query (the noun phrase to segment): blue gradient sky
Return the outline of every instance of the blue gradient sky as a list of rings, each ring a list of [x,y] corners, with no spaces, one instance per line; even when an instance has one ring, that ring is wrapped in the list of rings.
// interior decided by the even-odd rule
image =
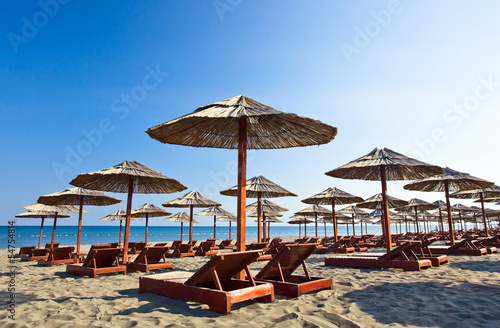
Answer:
[[[318,119],[338,128],[338,136],[328,145],[307,148],[250,152],[247,177],[263,175],[300,196],[272,200],[289,209],[284,218],[307,206],[299,201],[332,186],[366,198],[380,191],[380,183],[334,179],[323,174],[369,152],[375,147],[386,147],[433,164],[450,167],[495,182],[500,181],[498,166],[500,103],[500,22],[498,18],[500,3],[496,1],[280,1],[126,1],[114,2],[41,1],[37,2],[3,1],[0,13],[1,46],[0,51],[1,114],[0,205],[3,225],[23,210],[22,205],[34,203],[39,196],[71,187],[68,183],[79,173],[96,171],[129,160],[136,160],[223,204],[226,210],[235,212],[236,198],[218,195],[218,191],[236,185],[236,151],[165,145],[153,140],[144,132],[147,128],[191,112],[199,106],[242,94],[280,110]],[[416,197],[432,201],[443,198],[443,194],[402,191],[403,182],[391,182],[388,186],[390,195],[406,199]],[[100,224],[98,218],[125,207],[124,203],[108,207],[86,207],[85,225]],[[134,195],[133,209],[148,201],[158,205],[183,195],[179,193],[167,195]],[[40,224],[36,219],[19,219],[17,224]],[[211,225],[211,218],[199,216],[202,225]],[[60,223],[76,225],[76,216]],[[159,218],[150,224],[166,224]],[[111,194],[124,200],[125,194]]]

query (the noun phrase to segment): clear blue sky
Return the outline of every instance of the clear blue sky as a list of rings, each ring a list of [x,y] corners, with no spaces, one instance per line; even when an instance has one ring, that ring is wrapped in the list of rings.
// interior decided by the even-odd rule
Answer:
[[[300,196],[271,200],[289,209],[284,218],[307,206],[299,201],[332,186],[366,198],[380,191],[380,183],[334,179],[323,174],[369,152],[375,147],[386,147],[433,164],[450,167],[495,182],[500,181],[498,166],[500,103],[500,26],[498,1],[236,1],[122,1],[118,2],[42,0],[38,2],[2,1],[0,13],[1,152],[0,167],[1,176],[0,205],[3,225],[23,210],[22,205],[34,203],[39,196],[69,188],[69,182],[79,173],[96,171],[129,160],[136,160],[223,204],[224,208],[234,213],[237,199],[219,195],[217,191],[236,185],[236,151],[194,148],[162,144],[152,139],[144,132],[147,128],[191,112],[199,106],[242,94],[280,110],[318,119],[338,128],[338,136],[327,146],[250,152],[247,176],[263,175]],[[389,194],[406,199],[416,197],[432,201],[443,198],[443,194],[402,191],[403,183],[389,183]],[[125,207],[124,203],[108,207],[86,207],[85,225],[100,224],[98,218]],[[159,205],[183,194],[134,195],[133,209],[148,201]],[[40,224],[36,219],[19,220],[18,224]],[[76,214],[60,224],[77,224]],[[202,225],[211,225],[211,218],[199,216]],[[125,194],[111,194],[125,201]],[[157,218],[152,224],[167,224]]]

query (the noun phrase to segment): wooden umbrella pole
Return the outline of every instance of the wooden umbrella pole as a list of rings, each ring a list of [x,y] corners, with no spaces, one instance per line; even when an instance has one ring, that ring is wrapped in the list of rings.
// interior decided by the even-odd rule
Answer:
[[[148,215],[150,214],[146,213],[146,219],[145,234],[145,243],[147,246],[148,242]]]
[[[119,240],[119,246],[121,249],[122,243],[122,230],[123,220],[120,220],[120,225]]]
[[[216,215],[214,215],[214,239],[216,239]]]
[[[315,217],[315,236],[318,237],[318,231],[317,218],[317,214],[316,212],[314,213]]]
[[[337,222],[335,210],[335,199],[336,198],[332,197],[332,214],[333,220],[332,220],[334,232],[334,237],[336,243],[338,241],[338,237]]]
[[[415,213],[415,218],[417,230],[417,233],[419,233],[420,228],[419,230],[418,215],[417,208],[416,206],[414,207]]]
[[[231,240],[231,221],[229,221],[229,237]]]
[[[183,223],[181,220],[181,234],[180,239],[182,244],[183,236]]]
[[[264,212],[263,217],[263,233],[264,231],[263,236],[264,240],[267,240],[267,232],[266,228],[268,224],[266,221],[266,216]]]
[[[301,224],[299,220],[299,238],[301,238]]]
[[[382,210],[383,220],[382,224],[384,225],[385,223],[385,230],[386,236],[387,250],[388,252],[392,250],[392,239],[391,235],[390,228],[389,209],[388,206],[386,190],[387,190],[386,179],[386,175],[385,166],[381,164],[380,169],[381,178],[382,192]]]
[[[247,151],[247,117],[240,117],[239,120],[238,155],[238,178],[237,184],[238,188],[237,203],[237,251],[245,251],[246,243],[246,173]],[[244,279],[245,275],[243,271],[236,274],[236,279]]]
[[[324,232],[326,238],[327,236],[327,234],[326,229],[327,231],[326,226],[326,221],[324,221]]]
[[[56,226],[57,222],[57,214],[59,213],[55,212],[55,214],[53,228],[52,236],[51,241],[51,248],[53,248],[54,241],[55,235]]]
[[[126,218],[125,227],[124,244],[123,259],[123,263],[127,263],[128,261],[128,254],[129,236],[130,230],[131,216],[132,198],[134,186],[133,187],[134,178],[131,174],[129,177],[128,186],[128,195],[127,199]]]
[[[194,208],[191,204],[190,207],[190,218],[189,235],[189,243],[192,247],[193,233],[193,212]]]
[[[42,218],[40,230],[39,241],[38,248],[41,248],[41,243],[43,231],[44,219],[45,219],[42,215]]]
[[[305,220],[304,225],[305,233],[304,237],[307,237],[307,223]]]
[[[487,223],[486,215],[485,211],[484,202],[483,192],[480,193],[480,198],[482,211],[482,215],[485,231],[486,237],[489,237]]]
[[[444,183],[445,194],[447,211],[448,220],[450,237],[450,244],[454,246],[455,242],[454,229],[450,203],[449,196],[449,185],[448,180],[445,180]]]
[[[257,200],[258,204],[257,208],[258,222],[257,221],[258,229],[258,237],[257,235],[258,243],[261,243],[262,241],[262,226],[261,207],[261,193],[260,190],[257,194]]]
[[[355,233],[355,225],[354,214],[352,214],[352,222],[353,232],[353,236],[357,235]]]
[[[80,252],[81,238],[82,220],[83,210],[83,195],[80,195],[80,203],[79,214],[78,229],[77,242],[77,246],[76,263],[79,263],[80,258],[79,256]]]

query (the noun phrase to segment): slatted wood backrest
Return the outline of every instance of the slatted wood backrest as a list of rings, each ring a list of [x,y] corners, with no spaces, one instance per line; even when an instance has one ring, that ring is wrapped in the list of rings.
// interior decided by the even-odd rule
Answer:
[[[60,243],[59,242],[56,242],[52,244],[52,248],[60,247],[59,246]],[[45,248],[51,248],[51,243],[46,243]]]
[[[222,241],[221,242],[219,246],[220,248],[224,248],[230,245],[232,241],[232,239],[226,239]]]
[[[307,277],[309,275],[304,261],[312,254],[319,244],[292,244],[283,246],[279,252],[262,268],[256,276],[259,279],[280,278],[280,280],[284,281],[302,264]]]
[[[158,263],[163,259],[169,248],[166,246],[145,246],[134,261],[136,263],[140,263],[151,264]]]
[[[409,258],[417,259],[417,257],[414,252],[416,248],[420,247],[421,243],[420,241],[408,241],[403,244],[395,248],[391,251],[379,257],[379,259],[384,260],[392,260],[403,257],[404,258],[408,260]]]
[[[461,247],[468,247],[475,248],[473,247],[472,246],[472,241],[477,238],[475,237],[469,237],[464,239],[449,248],[456,249],[457,249]]]
[[[190,277],[184,284],[194,286],[196,285],[214,281],[217,287],[217,284],[216,280],[219,280],[221,284],[230,280],[235,275],[243,270],[247,269],[249,264],[256,261],[261,254],[261,251],[246,251],[242,252],[237,252],[220,254],[214,256]]]
[[[182,242],[181,240],[175,240],[172,242],[171,249],[175,250]]]
[[[195,254],[198,255],[203,255],[207,252],[209,252],[213,244],[213,242],[212,240],[208,240],[200,243],[200,246],[198,246],[198,249],[197,249]]]
[[[114,265],[117,261],[119,256],[122,251],[122,248],[104,248],[102,249],[95,249],[90,252],[89,253],[84,263],[83,262],[83,267],[99,268],[106,267],[111,267],[119,264]]]
[[[72,251],[73,253],[75,248],[74,246],[67,246],[65,247],[60,247],[54,248],[50,250],[48,260],[51,261],[58,260],[71,259],[72,255]]]

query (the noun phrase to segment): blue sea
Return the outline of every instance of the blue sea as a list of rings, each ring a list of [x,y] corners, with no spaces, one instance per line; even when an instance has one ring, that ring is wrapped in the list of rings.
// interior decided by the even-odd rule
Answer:
[[[81,244],[85,245],[118,242],[119,236],[119,227],[109,226],[83,226]],[[40,230],[40,226],[15,226],[15,234],[14,239],[16,248],[24,246],[37,246]],[[180,239],[180,227],[170,226],[150,226],[148,229],[148,242],[152,243],[157,242],[166,242]],[[57,226],[56,230],[55,241],[60,243],[60,245],[76,245],[78,228],[77,226]],[[270,237],[299,237],[299,229],[297,225],[285,226],[277,226],[271,226],[270,233]],[[213,226],[193,226],[193,239],[198,240],[205,240],[208,238],[213,238]],[[140,242],[145,240],[145,228],[142,226],[130,226],[130,242]],[[7,248],[12,236],[8,234],[8,226],[0,226],[0,249]],[[52,231],[52,226],[48,225],[43,227],[42,246],[51,241]],[[224,239],[229,238],[229,226],[218,226],[216,239]],[[257,228],[253,226],[246,227],[246,239],[257,238]],[[368,226],[368,233],[381,234],[380,226]],[[307,226],[307,232],[308,236],[315,236],[314,224]],[[189,240],[189,226],[184,226],[183,233],[183,240]],[[321,237],[325,235],[324,224],[318,224],[318,235]],[[347,235],[345,225],[339,227],[339,235]],[[326,233],[329,237],[333,235],[333,230],[330,224],[326,229]],[[236,239],[236,226],[234,225],[231,230],[231,238]],[[305,235],[303,225],[301,231],[301,236]],[[360,232],[359,226],[356,226],[356,233]],[[351,234],[353,227],[349,227]]]

